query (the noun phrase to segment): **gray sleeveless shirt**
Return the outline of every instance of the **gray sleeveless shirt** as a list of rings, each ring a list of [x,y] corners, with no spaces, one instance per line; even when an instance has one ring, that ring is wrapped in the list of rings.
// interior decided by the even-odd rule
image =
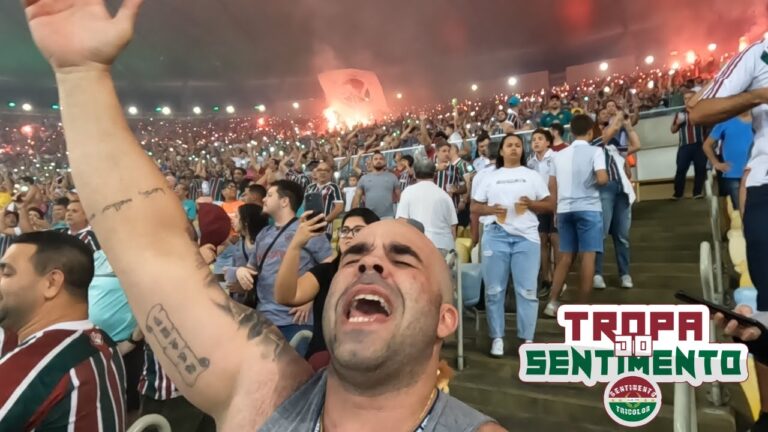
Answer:
[[[280,406],[261,428],[260,432],[314,432],[324,403],[327,377],[327,370],[318,373]],[[481,425],[495,421],[451,396],[438,391],[438,395],[423,432],[475,432]]]

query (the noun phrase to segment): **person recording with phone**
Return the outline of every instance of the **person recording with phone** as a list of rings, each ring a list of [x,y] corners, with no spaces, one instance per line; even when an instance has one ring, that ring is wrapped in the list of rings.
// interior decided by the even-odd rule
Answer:
[[[278,180],[269,188],[264,203],[263,212],[274,220],[274,225],[266,227],[257,235],[253,251],[250,256],[247,266],[239,267],[235,273],[240,286],[250,295],[250,300],[246,300],[246,305],[254,307],[275,325],[289,342],[301,330],[313,330],[312,304],[308,303],[299,307],[291,308],[278,303],[275,299],[274,292],[276,277],[281,264],[287,252],[292,239],[296,234],[299,224],[296,214],[303,201],[303,188],[297,183],[286,180]],[[329,258],[332,254],[330,244],[325,236],[319,236],[311,239],[301,251],[299,268],[297,274],[304,274],[307,270]],[[294,348],[303,356],[307,349],[306,345]]]
[[[301,254],[311,240],[319,237],[324,231],[326,224],[321,215],[314,215],[310,210],[302,216],[298,228],[286,251],[279,269],[275,283],[275,300],[284,306],[297,307],[312,302],[314,324],[313,335],[305,356],[315,368],[326,365],[328,357],[322,329],[322,314],[328,292],[333,278],[338,270],[340,257],[352,243],[358,233],[367,226],[379,221],[379,217],[371,209],[357,208],[345,214],[339,233],[339,242],[336,257],[327,259],[311,268],[299,277]]]
[[[322,211],[326,219],[327,224],[326,235],[330,241],[332,233],[333,221],[344,211],[344,202],[341,190],[337,184],[332,181],[332,166],[325,162],[320,162],[315,169],[316,181],[307,187],[305,194],[319,194],[321,199]],[[305,205],[305,211],[309,210]]]

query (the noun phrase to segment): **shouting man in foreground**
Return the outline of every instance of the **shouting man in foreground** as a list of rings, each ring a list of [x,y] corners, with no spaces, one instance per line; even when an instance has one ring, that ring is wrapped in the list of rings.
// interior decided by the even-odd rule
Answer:
[[[56,73],[72,172],[89,219],[124,287],[138,322],[171,379],[191,402],[215,418],[220,431],[321,431],[494,431],[503,430],[490,419],[435,389],[438,358],[443,339],[454,331],[458,321],[448,269],[436,249],[417,230],[398,222],[380,223],[364,231],[344,255],[326,302],[323,324],[332,361],[329,369],[313,377],[311,369],[286,343],[277,329],[257,312],[232,302],[220,288],[186,232],[185,214],[162,175],[135,140],[122,113],[110,73],[111,64],[131,38],[141,0],[126,0],[114,19],[101,0],[24,0],[33,39]]]

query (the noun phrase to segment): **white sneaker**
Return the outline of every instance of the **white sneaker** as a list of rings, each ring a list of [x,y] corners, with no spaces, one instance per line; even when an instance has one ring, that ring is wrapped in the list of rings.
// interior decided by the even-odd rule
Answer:
[[[556,317],[557,315],[557,310],[559,307],[559,303],[555,302],[549,302],[546,306],[543,312],[545,316],[546,315],[550,317]]]
[[[593,278],[593,288],[596,289],[604,289],[606,288],[606,284],[602,275],[597,275],[596,273]]]
[[[492,342],[492,346],[490,352],[491,357],[495,357],[499,358],[503,356],[504,352],[504,342],[502,338],[495,338]]]
[[[630,275],[624,275],[622,276],[621,277],[621,287],[629,289],[629,288],[633,288],[633,283],[632,279]]]

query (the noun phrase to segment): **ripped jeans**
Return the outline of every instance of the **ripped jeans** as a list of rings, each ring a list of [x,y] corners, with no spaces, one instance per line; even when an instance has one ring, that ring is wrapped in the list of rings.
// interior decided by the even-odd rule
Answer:
[[[485,227],[482,245],[483,249],[482,265],[485,288],[485,300],[490,338],[503,338],[505,334],[505,301],[508,279],[511,272],[515,290],[517,327],[517,336],[523,340],[533,340],[535,332],[538,313],[537,281],[540,265],[540,244],[519,236],[510,234],[496,223]]]

